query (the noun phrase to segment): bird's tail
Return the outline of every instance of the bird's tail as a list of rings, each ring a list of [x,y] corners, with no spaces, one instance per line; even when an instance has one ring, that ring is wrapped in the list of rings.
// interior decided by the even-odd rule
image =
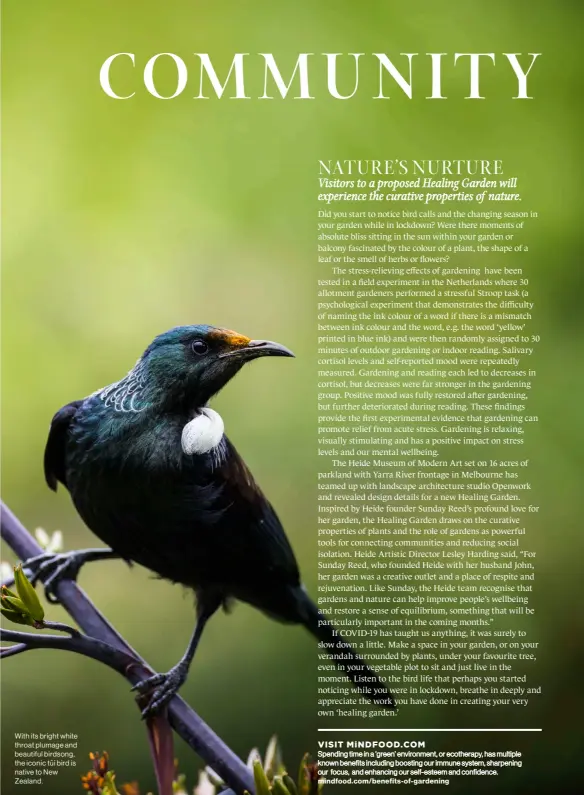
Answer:
[[[394,697],[378,676],[342,637],[306,593],[302,591],[300,608],[304,619],[303,623],[307,628],[319,641],[319,647],[325,650],[330,656],[334,662],[346,675],[363,697],[373,703],[385,706],[389,711],[396,708]]]

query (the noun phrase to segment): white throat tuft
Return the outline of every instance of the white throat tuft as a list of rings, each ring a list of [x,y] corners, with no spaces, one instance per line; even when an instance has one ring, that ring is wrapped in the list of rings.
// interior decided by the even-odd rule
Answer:
[[[200,455],[208,453],[215,449],[220,443],[223,437],[224,431],[224,423],[221,417],[217,412],[210,408],[206,407],[200,409],[198,414],[188,423],[183,428],[181,439],[181,444],[183,452],[188,455]]]

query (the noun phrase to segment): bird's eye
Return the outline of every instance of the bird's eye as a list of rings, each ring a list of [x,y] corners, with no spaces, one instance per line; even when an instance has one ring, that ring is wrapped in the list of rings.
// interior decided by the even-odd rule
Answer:
[[[208,350],[208,346],[206,342],[201,339],[196,339],[191,343],[191,347],[194,353],[198,355],[204,355]]]

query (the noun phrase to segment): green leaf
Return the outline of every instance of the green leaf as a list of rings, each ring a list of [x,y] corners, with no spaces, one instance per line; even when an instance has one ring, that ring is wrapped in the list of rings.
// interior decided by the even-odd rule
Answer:
[[[15,584],[19,597],[26,606],[27,610],[35,621],[43,621],[45,613],[42,605],[34,588],[24,573],[21,565],[14,568]]]
[[[253,748],[248,755],[246,762],[246,766],[251,770],[253,770],[253,765],[254,761],[259,760],[261,764],[261,756],[259,751],[257,748]]]
[[[1,590],[1,595],[4,596],[10,596],[14,598],[18,598],[17,594],[4,585]]]
[[[108,771],[105,776],[104,783],[102,790],[103,795],[119,795],[118,791],[115,784],[115,776],[113,771]]]
[[[272,792],[276,795],[293,795],[290,791],[286,786],[280,776],[276,776],[273,781]]]
[[[1,607],[0,612],[6,619],[12,622],[22,625],[30,626],[34,626],[33,619],[15,611],[7,608]]]
[[[9,610],[13,610],[25,616],[29,616],[29,612],[23,601],[20,598],[3,595],[1,601],[2,605]]]
[[[256,787],[256,795],[270,795],[270,785],[268,779],[260,761],[254,759],[253,766],[254,779]]]
[[[298,774],[298,791],[299,795],[308,795],[309,784],[309,780],[307,768],[307,764],[309,760],[309,756],[307,752],[301,760],[299,769]]]
[[[283,781],[286,787],[289,791],[291,795],[298,795],[298,793],[296,785],[292,778],[289,775],[285,774],[283,776]]]
[[[273,735],[269,741],[265,756],[264,767],[266,773],[269,779],[273,779],[274,776],[283,772],[282,757],[277,736]]]

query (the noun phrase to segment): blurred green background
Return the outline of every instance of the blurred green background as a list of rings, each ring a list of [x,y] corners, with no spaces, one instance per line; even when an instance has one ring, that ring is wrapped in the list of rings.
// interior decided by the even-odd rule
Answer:
[[[49,420],[61,405],[122,377],[155,334],[177,324],[198,322],[230,327],[248,335],[278,340],[296,350],[296,361],[267,361],[245,370],[217,401],[229,433],[277,509],[296,550],[310,591],[315,591],[316,265],[317,159],[322,158],[500,158],[520,179],[528,206],[541,212],[538,224],[531,227],[529,264],[541,341],[531,408],[542,420],[530,429],[527,449],[541,508],[529,531],[539,556],[537,623],[542,649],[538,671],[546,692],[528,719],[547,731],[500,742],[500,746],[525,749],[529,771],[497,781],[498,791],[574,793],[581,702],[581,619],[575,575],[581,552],[582,466],[582,275],[580,67],[577,42],[582,24],[582,4],[571,2],[359,2],[234,3],[32,0],[3,2],[3,103],[2,496],[28,527],[62,528],[69,549],[95,544],[62,489],[56,497],[43,484],[42,456]],[[293,766],[305,750],[317,751],[315,643],[300,629],[281,626],[239,605],[232,615],[212,620],[182,694],[242,757],[276,731]],[[468,71],[444,67],[447,101],[429,102],[430,74],[422,72],[413,102],[393,91],[390,101],[373,101],[369,90],[347,103],[328,98],[322,70],[310,73],[315,101],[194,100],[199,81],[193,52],[208,52],[222,77],[236,52],[273,52],[283,71],[292,68],[298,52],[457,52],[543,52],[529,79],[535,100],[513,101],[514,78],[503,62],[484,73],[484,101],[467,101]],[[74,731],[80,735],[80,764],[90,750],[108,749],[120,778],[153,786],[145,734],[125,682],[91,660],[40,650],[2,665],[2,792],[23,791],[12,784],[12,731]],[[159,670],[166,670],[183,652],[195,618],[190,594],[116,562],[88,566],[80,583],[128,640]],[[158,51],[179,53],[192,70],[191,81],[179,99],[163,102],[148,95],[138,82],[145,61]],[[97,80],[104,58],[118,51],[136,52],[136,97],[121,103],[105,97]],[[46,795],[77,792],[80,768],[42,786]],[[417,714],[415,724],[456,725],[458,714]],[[193,784],[199,762],[179,743],[180,764]],[[471,747],[457,735],[432,735],[432,746]],[[250,57],[250,74],[257,98],[261,74]],[[172,86],[171,73],[160,65],[160,87]],[[462,779],[450,789],[469,795],[469,783]],[[401,714],[396,725],[412,725],[413,717]],[[64,620],[64,613],[52,607],[49,617]],[[517,715],[504,715],[506,725],[517,725]],[[376,81],[366,66],[361,79]]]

